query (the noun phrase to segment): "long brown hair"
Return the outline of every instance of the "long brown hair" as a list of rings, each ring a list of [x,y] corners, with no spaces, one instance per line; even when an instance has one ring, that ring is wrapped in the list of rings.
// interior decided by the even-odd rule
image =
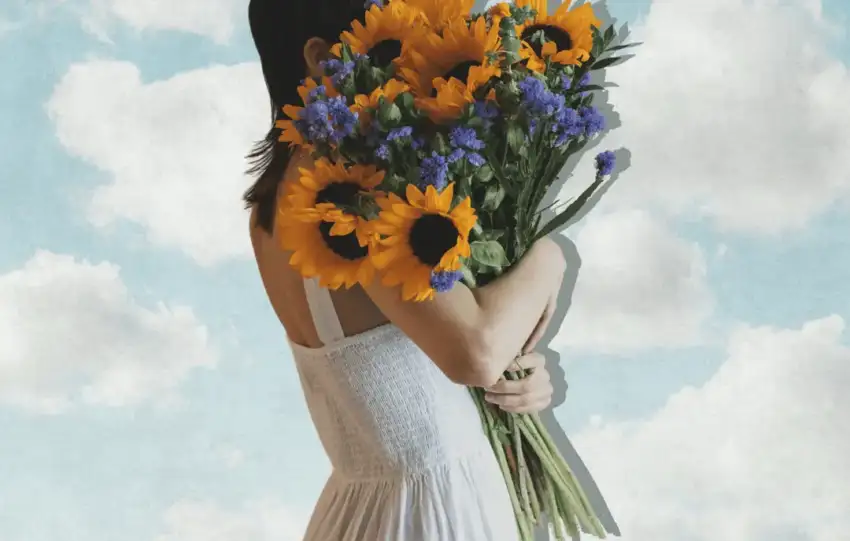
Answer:
[[[278,143],[280,130],[273,125],[281,114],[281,107],[287,104],[297,105],[300,100],[297,89],[307,73],[307,67],[302,48],[310,38],[317,37],[332,43],[338,41],[340,34],[349,28],[352,20],[361,19],[365,12],[365,0],[251,0],[249,6],[249,19],[251,32],[260,60],[271,103],[272,126],[264,138],[256,143],[247,157],[250,165],[247,174],[257,177],[243,197],[247,207],[257,206],[257,225],[270,233],[274,224],[277,190],[292,157],[292,152],[287,145]]]

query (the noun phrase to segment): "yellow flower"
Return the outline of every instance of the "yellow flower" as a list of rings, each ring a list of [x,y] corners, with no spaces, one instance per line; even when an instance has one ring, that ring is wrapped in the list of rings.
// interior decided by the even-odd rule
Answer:
[[[470,25],[463,19],[456,19],[449,22],[440,35],[431,34],[413,44],[407,61],[400,69],[401,75],[410,85],[419,107],[424,110],[436,121],[457,118],[465,106],[475,100],[474,91],[501,74],[499,67],[489,59],[488,54],[498,51],[499,43],[498,26],[488,29],[483,16]]]
[[[425,19],[432,28],[436,29],[440,29],[447,25],[452,20],[468,18],[476,0],[402,0],[407,4],[422,13]]]
[[[381,67],[400,62],[407,48],[407,44],[424,34],[426,29],[419,11],[400,1],[391,1],[384,7],[373,4],[365,15],[365,25],[355,19],[352,24],[351,31],[344,31],[340,37],[341,41],[348,44],[354,53],[368,55],[374,64]],[[337,56],[341,56],[341,44],[336,44],[330,51]]]
[[[301,146],[308,150],[311,146],[306,144],[303,138],[296,128],[294,122],[298,119],[303,107],[290,104],[282,106],[282,111],[290,119],[280,119],[275,122],[275,126],[282,130],[279,141],[288,143],[291,146]],[[309,93],[320,85],[313,79],[309,77],[297,90],[303,104],[307,104]],[[322,83],[325,88],[327,97],[335,97],[339,94],[334,87],[329,77],[322,77]]]
[[[431,284],[432,272],[457,271],[461,265],[461,257],[470,257],[469,233],[477,219],[468,197],[451,209],[454,193],[454,184],[451,184],[440,193],[432,186],[428,186],[423,194],[415,185],[408,184],[405,199],[393,194],[377,200],[382,210],[377,219],[373,221],[373,231],[383,237],[376,245],[371,258],[376,268],[383,271],[383,284],[389,286],[402,285],[402,299],[421,301],[432,299],[436,293]]]
[[[371,120],[368,117],[367,109],[376,109],[379,107],[381,98],[391,102],[395,100],[399,95],[410,90],[410,87],[405,83],[396,79],[390,79],[385,85],[374,90],[369,95],[363,94],[355,96],[354,103],[351,107],[352,111],[358,113],[361,123],[366,124]]]
[[[587,3],[570,10],[570,0],[563,2],[552,15],[548,15],[546,0],[516,0],[516,6],[521,7],[529,6],[537,11],[536,19],[517,26],[516,33],[523,41],[522,56],[526,59],[529,69],[539,72],[544,72],[547,58],[552,62],[563,65],[579,65],[589,59],[593,43],[592,27],[600,27],[602,23],[594,14],[591,4]],[[541,32],[545,39],[543,44],[532,37]]]
[[[368,285],[374,278],[375,268],[368,253],[378,237],[371,231],[372,225],[360,217],[346,212],[344,207],[353,203],[357,193],[373,190],[383,179],[384,173],[371,166],[353,165],[348,167],[321,159],[311,168],[299,168],[300,178],[287,184],[279,201],[277,226],[282,248],[292,252],[290,263],[305,277],[319,277],[319,284],[330,289],[349,288],[356,284]]]

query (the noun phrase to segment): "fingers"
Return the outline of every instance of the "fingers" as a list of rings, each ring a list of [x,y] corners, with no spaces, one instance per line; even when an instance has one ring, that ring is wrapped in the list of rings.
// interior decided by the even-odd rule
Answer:
[[[486,401],[497,406],[502,410],[513,413],[527,413],[538,412],[548,407],[551,403],[553,388],[548,380],[530,393],[520,394],[498,394],[488,393],[484,395]]]
[[[505,411],[513,413],[526,413],[539,412],[550,405],[554,390],[550,380],[550,376],[545,367],[545,357],[537,352],[521,356],[518,360],[521,367],[533,369],[532,373],[520,380],[512,380],[505,378],[486,390],[485,400]]]

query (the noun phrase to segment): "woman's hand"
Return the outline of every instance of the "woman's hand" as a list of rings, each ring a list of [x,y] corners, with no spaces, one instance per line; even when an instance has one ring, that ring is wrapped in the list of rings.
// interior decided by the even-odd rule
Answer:
[[[518,368],[530,369],[531,373],[522,379],[514,380],[502,378],[494,385],[486,389],[485,400],[490,403],[499,406],[502,410],[512,413],[536,413],[548,407],[552,400],[553,388],[550,379],[550,375],[546,369],[544,356],[536,352],[532,352],[517,359]]]

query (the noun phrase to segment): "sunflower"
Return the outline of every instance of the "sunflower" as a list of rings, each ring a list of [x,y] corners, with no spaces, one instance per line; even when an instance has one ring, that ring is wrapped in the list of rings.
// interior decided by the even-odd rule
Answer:
[[[440,29],[447,25],[449,21],[461,18],[463,19],[468,18],[476,0],[402,0],[407,4],[420,12],[429,25],[435,29]]]
[[[383,236],[376,245],[372,258],[375,267],[383,271],[383,284],[389,286],[401,285],[403,300],[425,301],[433,298],[435,291],[434,277],[459,271],[462,257],[470,257],[469,233],[477,219],[468,197],[451,209],[454,193],[454,185],[450,184],[440,193],[432,186],[428,186],[423,194],[414,184],[408,184],[406,192],[406,200],[394,194],[378,200],[382,210],[374,221],[372,232]]]
[[[378,237],[372,233],[371,224],[360,217],[345,211],[345,206],[353,203],[356,195],[361,192],[372,190],[383,180],[384,173],[371,166],[353,165],[348,167],[322,159],[317,161],[312,168],[299,168],[300,177],[287,185],[279,203],[279,230],[282,248],[292,252],[290,263],[305,277],[319,277],[319,284],[330,289],[349,288],[358,283],[366,285],[372,281],[376,270],[368,253]]]
[[[368,55],[375,65],[381,67],[399,62],[406,49],[406,44],[424,34],[426,30],[421,12],[400,1],[392,1],[384,7],[374,3],[365,14],[365,25],[357,20],[353,21],[350,31],[343,32],[340,37],[341,41],[348,44],[352,51],[357,54]],[[330,51],[337,56],[341,56],[341,44],[336,44]]]
[[[355,96],[354,103],[351,107],[352,111],[358,113],[361,122],[365,124],[369,122],[368,114],[366,110],[370,109],[374,110],[379,107],[381,98],[391,102],[395,100],[399,95],[410,90],[409,85],[397,79],[391,79],[382,87],[377,88],[368,95],[362,94]]]
[[[501,73],[498,65],[491,61],[489,55],[498,51],[500,41],[497,25],[489,29],[483,16],[469,25],[465,19],[454,19],[444,28],[441,35],[431,34],[417,42],[411,47],[407,62],[400,69],[400,74],[410,85],[419,107],[428,112],[434,120],[452,119],[458,117],[466,105],[475,101],[474,92]]]
[[[278,140],[289,144],[289,146],[302,146],[309,149],[309,145],[305,144],[303,137],[296,127],[295,121],[299,119],[303,106],[298,106],[290,104],[282,106],[282,111],[289,119],[280,119],[275,122],[275,127],[282,130]],[[310,100],[310,94],[320,86],[318,82],[312,78],[308,78],[298,87],[297,91],[304,105],[308,104]],[[324,86],[325,94],[330,98],[338,96],[338,93],[329,77],[322,77],[322,86]]]
[[[600,27],[602,23],[595,15],[591,4],[587,3],[570,10],[570,1],[563,2],[552,15],[548,15],[547,0],[516,0],[517,7],[532,7],[537,13],[534,19],[516,27],[516,31],[523,43],[521,54],[527,61],[528,68],[538,72],[544,72],[547,58],[553,62],[563,65],[579,65],[589,59],[593,43],[593,35],[591,27]],[[544,38],[541,44],[540,35]]]

